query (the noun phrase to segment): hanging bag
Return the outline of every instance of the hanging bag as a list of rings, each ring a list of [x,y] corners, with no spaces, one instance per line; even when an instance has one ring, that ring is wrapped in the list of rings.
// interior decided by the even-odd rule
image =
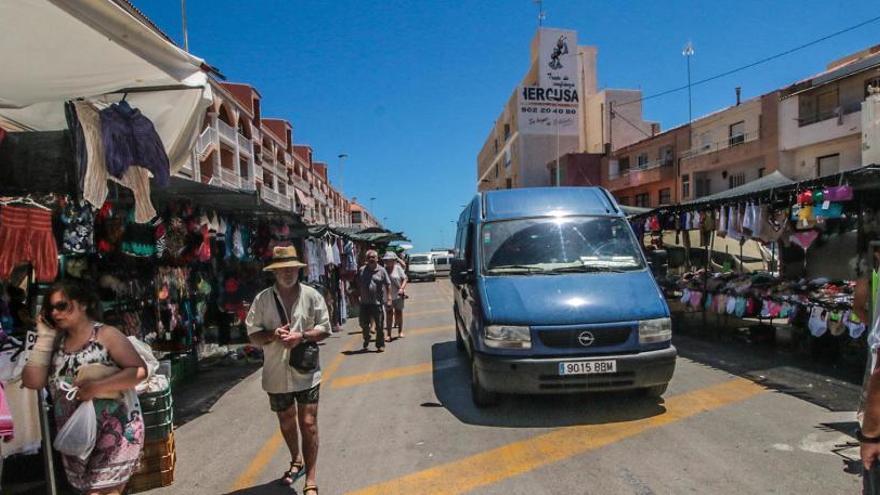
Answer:
[[[64,454],[76,457],[84,461],[89,457],[95,446],[97,435],[97,422],[95,409],[92,399],[81,403],[57,434],[53,445],[55,449]],[[60,386],[61,390],[65,392],[68,400],[74,400],[78,391],[78,387],[72,386],[63,381]]]
[[[319,361],[319,347],[317,342],[304,341],[289,351],[290,353],[288,364],[296,370],[302,373],[311,373],[318,369]],[[273,289],[272,293],[282,325],[288,325],[289,323],[286,313],[282,304],[277,295]]]

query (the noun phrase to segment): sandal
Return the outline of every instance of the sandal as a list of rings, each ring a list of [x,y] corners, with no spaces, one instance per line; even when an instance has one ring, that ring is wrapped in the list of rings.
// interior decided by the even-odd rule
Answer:
[[[280,481],[283,485],[291,485],[295,483],[299,478],[305,475],[305,467],[303,461],[292,461],[289,470],[284,472]]]
[[[303,495],[307,495],[310,491],[313,495],[319,495],[318,489],[317,485],[308,485],[304,487],[303,491]]]

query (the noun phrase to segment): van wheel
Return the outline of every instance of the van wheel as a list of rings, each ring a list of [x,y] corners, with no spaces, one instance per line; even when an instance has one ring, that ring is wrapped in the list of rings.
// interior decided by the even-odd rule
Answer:
[[[668,387],[668,383],[666,384],[658,385],[641,389],[639,391],[642,396],[652,398],[659,398],[666,392]]]
[[[497,394],[486,390],[479,383],[474,361],[472,359],[472,369],[471,384],[472,400],[475,405],[479,408],[489,407],[497,405],[499,401],[499,398]]]

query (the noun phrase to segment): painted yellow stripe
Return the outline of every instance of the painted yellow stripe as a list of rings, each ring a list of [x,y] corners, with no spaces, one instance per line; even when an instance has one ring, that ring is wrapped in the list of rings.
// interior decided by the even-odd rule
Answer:
[[[454,329],[454,325],[440,325],[442,326],[427,327],[410,330],[405,331],[405,335],[409,336],[414,335],[420,335],[433,333],[437,332],[450,331]]]
[[[430,373],[432,370],[432,363],[428,362],[410,366],[401,367],[369,373],[342,377],[335,379],[331,384],[331,388],[336,389],[357,386],[379,381],[421,374]]]
[[[745,379],[736,379],[711,387],[671,397],[665,403],[667,411],[659,416],[633,421],[572,427],[555,430],[549,433],[507,445],[472,456],[349,493],[355,495],[400,494],[416,494],[449,495],[465,493],[577,455],[582,454],[659,427],[682,420],[695,415],[741,401],[762,393],[765,389]]]
[[[244,489],[254,485],[261,474],[271,462],[271,459],[274,457],[284,444],[283,437],[279,429],[275,432],[260,449],[243,473],[237,478],[233,485],[232,491]],[[343,352],[352,348],[358,340],[354,338],[350,338],[337,355],[333,359],[326,368],[322,369],[322,382],[327,383],[336,372],[340,366],[344,358]]]

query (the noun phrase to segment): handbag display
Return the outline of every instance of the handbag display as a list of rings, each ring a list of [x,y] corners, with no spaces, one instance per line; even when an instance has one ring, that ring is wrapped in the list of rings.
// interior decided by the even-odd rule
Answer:
[[[319,347],[317,342],[304,341],[289,351],[290,353],[288,364],[296,370],[302,373],[310,373],[316,371],[319,365]],[[282,325],[289,325],[289,323],[286,312],[276,293],[273,290],[273,295]]]

